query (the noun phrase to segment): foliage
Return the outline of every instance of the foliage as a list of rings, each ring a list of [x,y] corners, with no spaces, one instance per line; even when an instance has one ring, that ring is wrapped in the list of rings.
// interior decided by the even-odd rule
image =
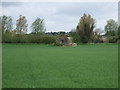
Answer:
[[[43,41],[41,41],[45,44],[49,44],[56,43],[56,38],[54,36],[50,35],[44,35],[42,38]]]
[[[13,43],[29,43],[27,42],[28,40],[27,35],[21,34],[15,34],[17,35],[13,36],[13,41],[12,39]]]
[[[65,37],[73,37],[73,41],[76,43],[101,43],[103,42],[102,37],[102,35],[103,31],[99,28],[94,29],[95,27],[95,19],[94,19],[88,14],[89,15],[84,14],[80,19],[80,20],[76,28],[77,29],[72,29],[69,33],[63,32],[65,31],[55,32],[50,32],[46,33],[45,30],[46,32],[44,21],[44,19],[37,18],[32,24],[31,26],[32,30],[32,33],[28,34],[27,32],[27,28],[28,26],[26,17],[21,15],[19,17],[16,21],[16,28],[17,29],[13,30],[13,26],[12,19],[10,16],[0,16],[0,28],[2,35],[2,40],[0,40],[0,42],[2,41],[4,43],[41,43],[48,44],[55,43],[56,41],[56,37],[64,36]],[[105,34],[110,43],[112,42],[116,43],[116,42],[120,41],[120,26],[118,29],[118,24],[113,19],[109,19],[111,20],[108,20],[106,25],[105,28],[106,34]]]
[[[109,37],[109,43],[117,43],[118,37],[116,36],[113,36]]]
[[[37,18],[32,24],[31,26],[33,34],[34,33],[44,33],[46,29],[45,30],[44,20],[39,18]]]
[[[27,26],[28,28],[27,20],[25,16],[20,15],[19,18],[18,20],[17,18],[16,25],[16,30],[17,34],[26,34],[27,32]]]
[[[23,34],[18,34],[12,35],[12,33],[10,32],[6,32],[4,35],[3,42],[6,43],[36,43],[47,44],[51,44],[56,42],[56,37],[52,36],[53,35],[48,35],[34,34],[27,34],[29,35],[25,34],[27,35]]]
[[[118,41],[119,37],[119,31],[118,24],[115,20],[111,19],[110,18],[107,22],[107,24],[105,26],[106,36],[108,37],[109,41],[109,43],[116,43]]]
[[[94,35],[92,38],[92,42],[95,43],[103,43],[103,40],[101,38],[103,37],[95,34]]]
[[[58,34],[58,36],[66,36],[66,32],[62,31],[59,31]]]
[[[2,21],[2,31],[4,35],[4,32],[8,30],[9,31],[11,31],[13,27],[12,18],[9,16],[4,16],[6,15],[2,16],[1,15]]]
[[[108,36],[116,36],[116,34],[117,36],[116,31],[107,31],[106,34]]]
[[[73,38],[73,42],[78,43],[78,44],[82,42],[81,41],[79,34],[78,36],[78,33],[74,32],[70,32],[70,36]]]
[[[2,27],[3,31],[10,30],[12,30],[12,26],[13,28],[12,24],[13,26],[12,19],[10,16],[3,16],[2,19]]]
[[[118,38],[120,41],[120,27],[119,25],[118,32]]]
[[[47,35],[38,33],[39,34],[31,34],[27,35],[27,43],[36,43],[49,44],[55,43],[56,37],[55,37],[51,35]]]
[[[81,39],[82,44],[83,43],[87,43],[91,41],[93,33],[93,30],[95,26],[95,20],[88,14],[89,15],[84,14],[81,18],[78,24],[76,30],[77,28],[77,32]]]
[[[118,26],[117,22],[114,21],[116,20],[111,19],[109,20],[108,20],[106,25],[105,26],[106,35],[109,36],[113,36],[117,35]]]
[[[12,36],[11,32],[7,30],[8,31],[4,31],[6,32],[2,35],[2,42],[5,43],[12,43]]]
[[[93,34],[92,41],[95,43],[103,43],[102,36],[101,34],[104,32],[99,28],[96,28],[94,31],[94,36]]]
[[[54,46],[63,46],[63,44],[61,43],[54,43]]]

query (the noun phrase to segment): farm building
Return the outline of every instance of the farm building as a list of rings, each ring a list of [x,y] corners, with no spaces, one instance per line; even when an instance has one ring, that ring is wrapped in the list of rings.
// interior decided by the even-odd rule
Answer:
[[[56,43],[63,44],[65,46],[77,46],[77,44],[75,43],[73,43],[73,41],[72,37],[60,37],[56,39]]]
[[[72,37],[61,37],[57,38],[56,42],[62,44],[72,44]]]

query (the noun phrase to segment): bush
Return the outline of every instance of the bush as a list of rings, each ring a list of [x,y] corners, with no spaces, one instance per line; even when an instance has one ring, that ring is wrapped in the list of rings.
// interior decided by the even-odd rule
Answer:
[[[13,36],[12,39],[12,43],[27,43],[27,35],[23,34],[17,34]]]
[[[117,43],[118,38],[116,37],[118,36],[112,36],[110,37],[109,38],[109,43]]]
[[[79,35],[75,32],[70,32],[70,36],[72,37],[74,42],[79,44],[80,42],[81,44],[81,40]]]
[[[53,45],[58,46],[63,46],[65,44],[56,43]]]
[[[31,34],[27,36],[27,42],[32,43],[38,43],[47,44],[51,44],[56,42],[56,37],[51,35],[47,35],[39,34]]]
[[[8,31],[6,32],[2,35],[2,42],[5,43],[12,43],[12,34]]]
[[[51,44],[56,42],[56,38],[53,36],[49,35],[46,35],[42,36],[41,40],[42,38],[42,43],[47,44]]]

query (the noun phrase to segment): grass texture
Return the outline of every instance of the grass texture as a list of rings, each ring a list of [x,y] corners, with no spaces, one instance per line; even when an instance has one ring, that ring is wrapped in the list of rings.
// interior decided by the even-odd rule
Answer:
[[[118,48],[117,44],[100,44],[84,45],[80,45],[76,47],[61,47],[48,45],[32,44],[3,44],[3,51],[2,53],[3,59],[2,63],[3,67],[3,79],[2,84],[3,82],[3,88],[117,88],[118,86]]]

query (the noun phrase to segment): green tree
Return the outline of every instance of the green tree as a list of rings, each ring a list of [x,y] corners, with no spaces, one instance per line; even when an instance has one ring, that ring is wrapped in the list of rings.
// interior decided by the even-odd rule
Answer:
[[[77,32],[80,37],[82,43],[87,43],[91,41],[92,39],[93,34],[93,30],[95,26],[95,20],[88,14],[89,15],[84,14],[81,18],[78,24],[76,30],[77,28]]]
[[[46,31],[44,23],[44,19],[37,18],[32,24],[31,26],[32,30],[32,33],[44,33]]]
[[[3,33],[8,30],[9,31],[11,31],[13,28],[12,18],[9,16],[4,16],[6,15],[2,16],[2,31]]]
[[[109,19],[107,22],[107,24],[105,26],[106,35],[109,36],[113,36],[117,35],[118,25],[116,21],[112,19]]]
[[[80,37],[76,31],[76,29],[72,29],[69,33],[71,37],[72,37],[74,42],[79,44],[80,42]]]
[[[13,28],[12,18],[10,17],[11,16],[7,17],[6,30],[11,31]]]
[[[4,33],[6,29],[7,17],[8,16],[2,16],[2,35]]]
[[[118,38],[120,41],[120,25],[118,28]]]
[[[27,32],[27,26],[28,28],[27,20],[25,16],[20,15],[19,18],[18,20],[17,18],[16,25],[16,33],[19,34],[26,34]]]
[[[8,42],[11,38],[10,32],[12,31],[13,27],[12,18],[9,16],[4,16],[6,15],[2,16],[1,15],[1,19],[2,27],[1,25],[2,29],[2,42],[7,41]]]

